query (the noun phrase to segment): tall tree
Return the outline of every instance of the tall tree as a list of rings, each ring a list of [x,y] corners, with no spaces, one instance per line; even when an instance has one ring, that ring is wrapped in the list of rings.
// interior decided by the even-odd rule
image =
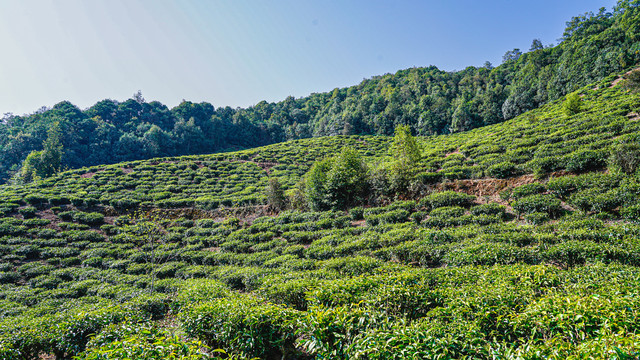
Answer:
[[[407,125],[396,127],[394,138],[391,145],[390,153],[393,158],[390,169],[390,184],[394,192],[401,194],[407,191],[411,180],[416,170],[416,166],[422,157],[420,147],[416,139],[411,133],[410,127]]]

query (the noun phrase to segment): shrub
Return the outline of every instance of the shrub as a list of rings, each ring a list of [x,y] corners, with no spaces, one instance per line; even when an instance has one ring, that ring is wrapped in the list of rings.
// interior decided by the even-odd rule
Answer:
[[[526,214],[524,216],[524,220],[528,223],[534,225],[541,225],[549,221],[549,214],[545,212],[536,212],[532,213]]]
[[[527,184],[519,186],[513,189],[510,196],[515,199],[519,199],[528,196],[545,192],[546,190],[545,186],[539,183],[530,183],[532,184]]]
[[[600,189],[594,188],[596,189],[588,189],[573,194],[570,198],[570,203],[581,210],[587,212],[591,211],[596,212],[608,212],[612,211],[622,204],[619,191],[616,189],[604,192]]]
[[[470,211],[472,215],[478,216],[479,215],[499,215],[500,217],[504,217],[506,209],[504,205],[493,203],[486,203],[488,204],[483,204],[472,207]]]
[[[62,212],[58,213],[58,217],[61,217],[59,218],[66,221],[70,221],[74,219],[74,214],[77,212],[73,211],[64,211],[66,212]]]
[[[31,206],[27,206],[27,207],[19,209],[18,212],[26,219],[33,218],[35,215],[37,211],[37,210],[35,207]]]
[[[30,194],[26,196],[25,195],[24,201],[33,206],[39,206],[48,202],[48,198],[46,196],[39,194]]]
[[[285,208],[286,204],[286,200],[284,192],[282,186],[277,178],[269,178],[268,183],[265,190],[267,198],[267,204],[273,208],[277,210],[281,210]]]
[[[457,206],[448,206],[444,207],[440,207],[433,210],[428,214],[431,216],[449,218],[455,218],[464,215],[465,211],[465,209],[461,207]]]
[[[349,213],[350,219],[354,221],[360,220],[364,219],[364,208],[360,207],[355,207],[351,209],[350,208]]]
[[[453,191],[445,191],[443,192],[434,193],[420,200],[420,204],[424,205],[430,209],[447,206],[452,206],[469,207],[473,202],[475,196],[457,192]]]
[[[485,171],[487,176],[500,179],[504,179],[516,175],[518,172],[518,168],[513,163],[509,162],[500,162],[502,163],[495,164],[489,167]]]
[[[622,208],[620,211],[621,214],[625,219],[638,221],[639,219],[640,221],[640,205],[633,205]]]
[[[165,330],[160,329],[152,324],[121,324],[119,325],[111,325],[102,330],[97,336],[90,341],[85,352],[75,359],[80,360],[102,360],[107,358],[120,359],[182,359],[199,360],[212,359],[202,351],[206,347],[200,342],[192,340],[185,340]]]
[[[253,357],[265,358],[269,356],[289,357],[295,354],[295,321],[299,316],[298,312],[279,305],[269,304],[264,304],[255,299],[245,296],[227,299],[219,299],[196,305],[182,311],[179,316],[183,327],[187,335],[200,339],[210,346],[226,348],[235,353]]]
[[[102,224],[104,221],[104,215],[100,213],[92,212],[88,213],[82,212],[76,212],[73,217],[76,221],[92,226],[96,226]]]
[[[636,142],[632,142],[630,143],[621,143],[614,147],[611,153],[609,160],[611,167],[616,168],[627,174],[634,174],[640,165],[640,145]]]
[[[567,116],[571,116],[581,112],[582,108],[582,100],[577,92],[573,92],[575,93],[568,94],[562,106],[564,112]]]
[[[583,150],[581,151],[575,152],[568,156],[566,160],[566,170],[574,172],[582,172],[591,171],[603,168],[606,166],[606,155],[602,151],[590,150]]]
[[[514,209],[520,214],[527,214],[545,212],[552,218],[557,218],[561,213],[562,209],[560,200],[551,195],[546,195],[539,194],[535,195],[531,195],[515,201],[512,205]]]

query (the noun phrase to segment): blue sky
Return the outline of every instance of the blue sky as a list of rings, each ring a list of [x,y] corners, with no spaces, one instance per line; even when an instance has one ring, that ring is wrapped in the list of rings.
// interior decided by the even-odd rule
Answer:
[[[567,20],[574,16],[603,7],[612,8],[616,0],[498,0],[494,1],[462,0],[385,1],[371,0],[227,0],[187,1],[145,0],[1,0],[0,5],[0,113],[29,113],[66,99],[84,109],[105,98],[123,101],[140,90],[147,101],[158,100],[172,108],[183,100],[206,101],[216,106],[248,107],[262,100],[279,101],[290,95],[297,97],[356,84],[366,78],[415,66],[435,65],[444,70],[459,70],[471,65],[480,66],[487,60],[498,66],[505,51],[515,48],[527,50],[534,38],[540,38],[545,45],[558,43]]]

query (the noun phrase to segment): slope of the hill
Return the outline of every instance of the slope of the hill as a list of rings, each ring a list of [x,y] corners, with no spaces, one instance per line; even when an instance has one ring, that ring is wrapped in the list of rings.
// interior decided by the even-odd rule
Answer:
[[[227,354],[232,358],[340,359],[567,358],[637,358],[640,353],[638,312],[640,308],[639,177],[607,166],[612,151],[621,143],[636,144],[640,138],[639,97],[615,85],[617,76],[613,76],[579,90],[581,111],[568,116],[560,100],[503,123],[459,134],[422,138],[424,156],[418,176],[423,186],[412,201],[392,201],[386,206],[322,212],[286,211],[272,214],[264,205],[267,177],[277,177],[290,189],[314,162],[347,146],[358,150],[370,164],[386,160],[390,138],[379,136],[346,136],[299,140],[233,153],[155,159],[73,170],[25,186],[0,186],[0,359],[56,359],[168,358],[206,359]]]
[[[612,12],[602,11],[575,17],[568,22],[561,42],[556,46],[544,48],[539,42],[534,42],[529,52],[508,51],[501,66],[469,67],[460,71],[448,72],[432,67],[408,69],[365,80],[358,85],[296,99],[290,97],[278,103],[261,102],[247,109],[215,108],[212,104],[184,102],[171,110],[157,101],[147,102],[139,94],[123,102],[104,100],[83,111],[67,101],[27,116],[7,116],[0,126],[0,179],[5,180],[18,169],[31,150],[41,150],[49,128],[57,121],[62,130],[62,141],[65,151],[62,164],[71,168],[164,156],[210,153],[230,149],[249,148],[291,139],[344,134],[391,135],[398,125],[409,124],[415,133],[425,135],[458,132],[500,122],[559,98],[575,90],[640,62],[640,11],[637,0],[620,0]]]

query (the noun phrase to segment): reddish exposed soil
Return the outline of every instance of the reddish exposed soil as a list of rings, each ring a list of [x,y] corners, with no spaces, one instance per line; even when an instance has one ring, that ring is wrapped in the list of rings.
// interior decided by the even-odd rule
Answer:
[[[451,182],[445,182],[437,184],[435,188],[437,191],[452,190],[462,192],[473,195],[475,195],[479,198],[486,197],[494,197],[498,196],[500,192],[508,188],[511,188],[530,183],[536,182],[537,180],[532,174],[506,179],[496,179],[492,178],[488,179],[478,179],[458,180]]]

